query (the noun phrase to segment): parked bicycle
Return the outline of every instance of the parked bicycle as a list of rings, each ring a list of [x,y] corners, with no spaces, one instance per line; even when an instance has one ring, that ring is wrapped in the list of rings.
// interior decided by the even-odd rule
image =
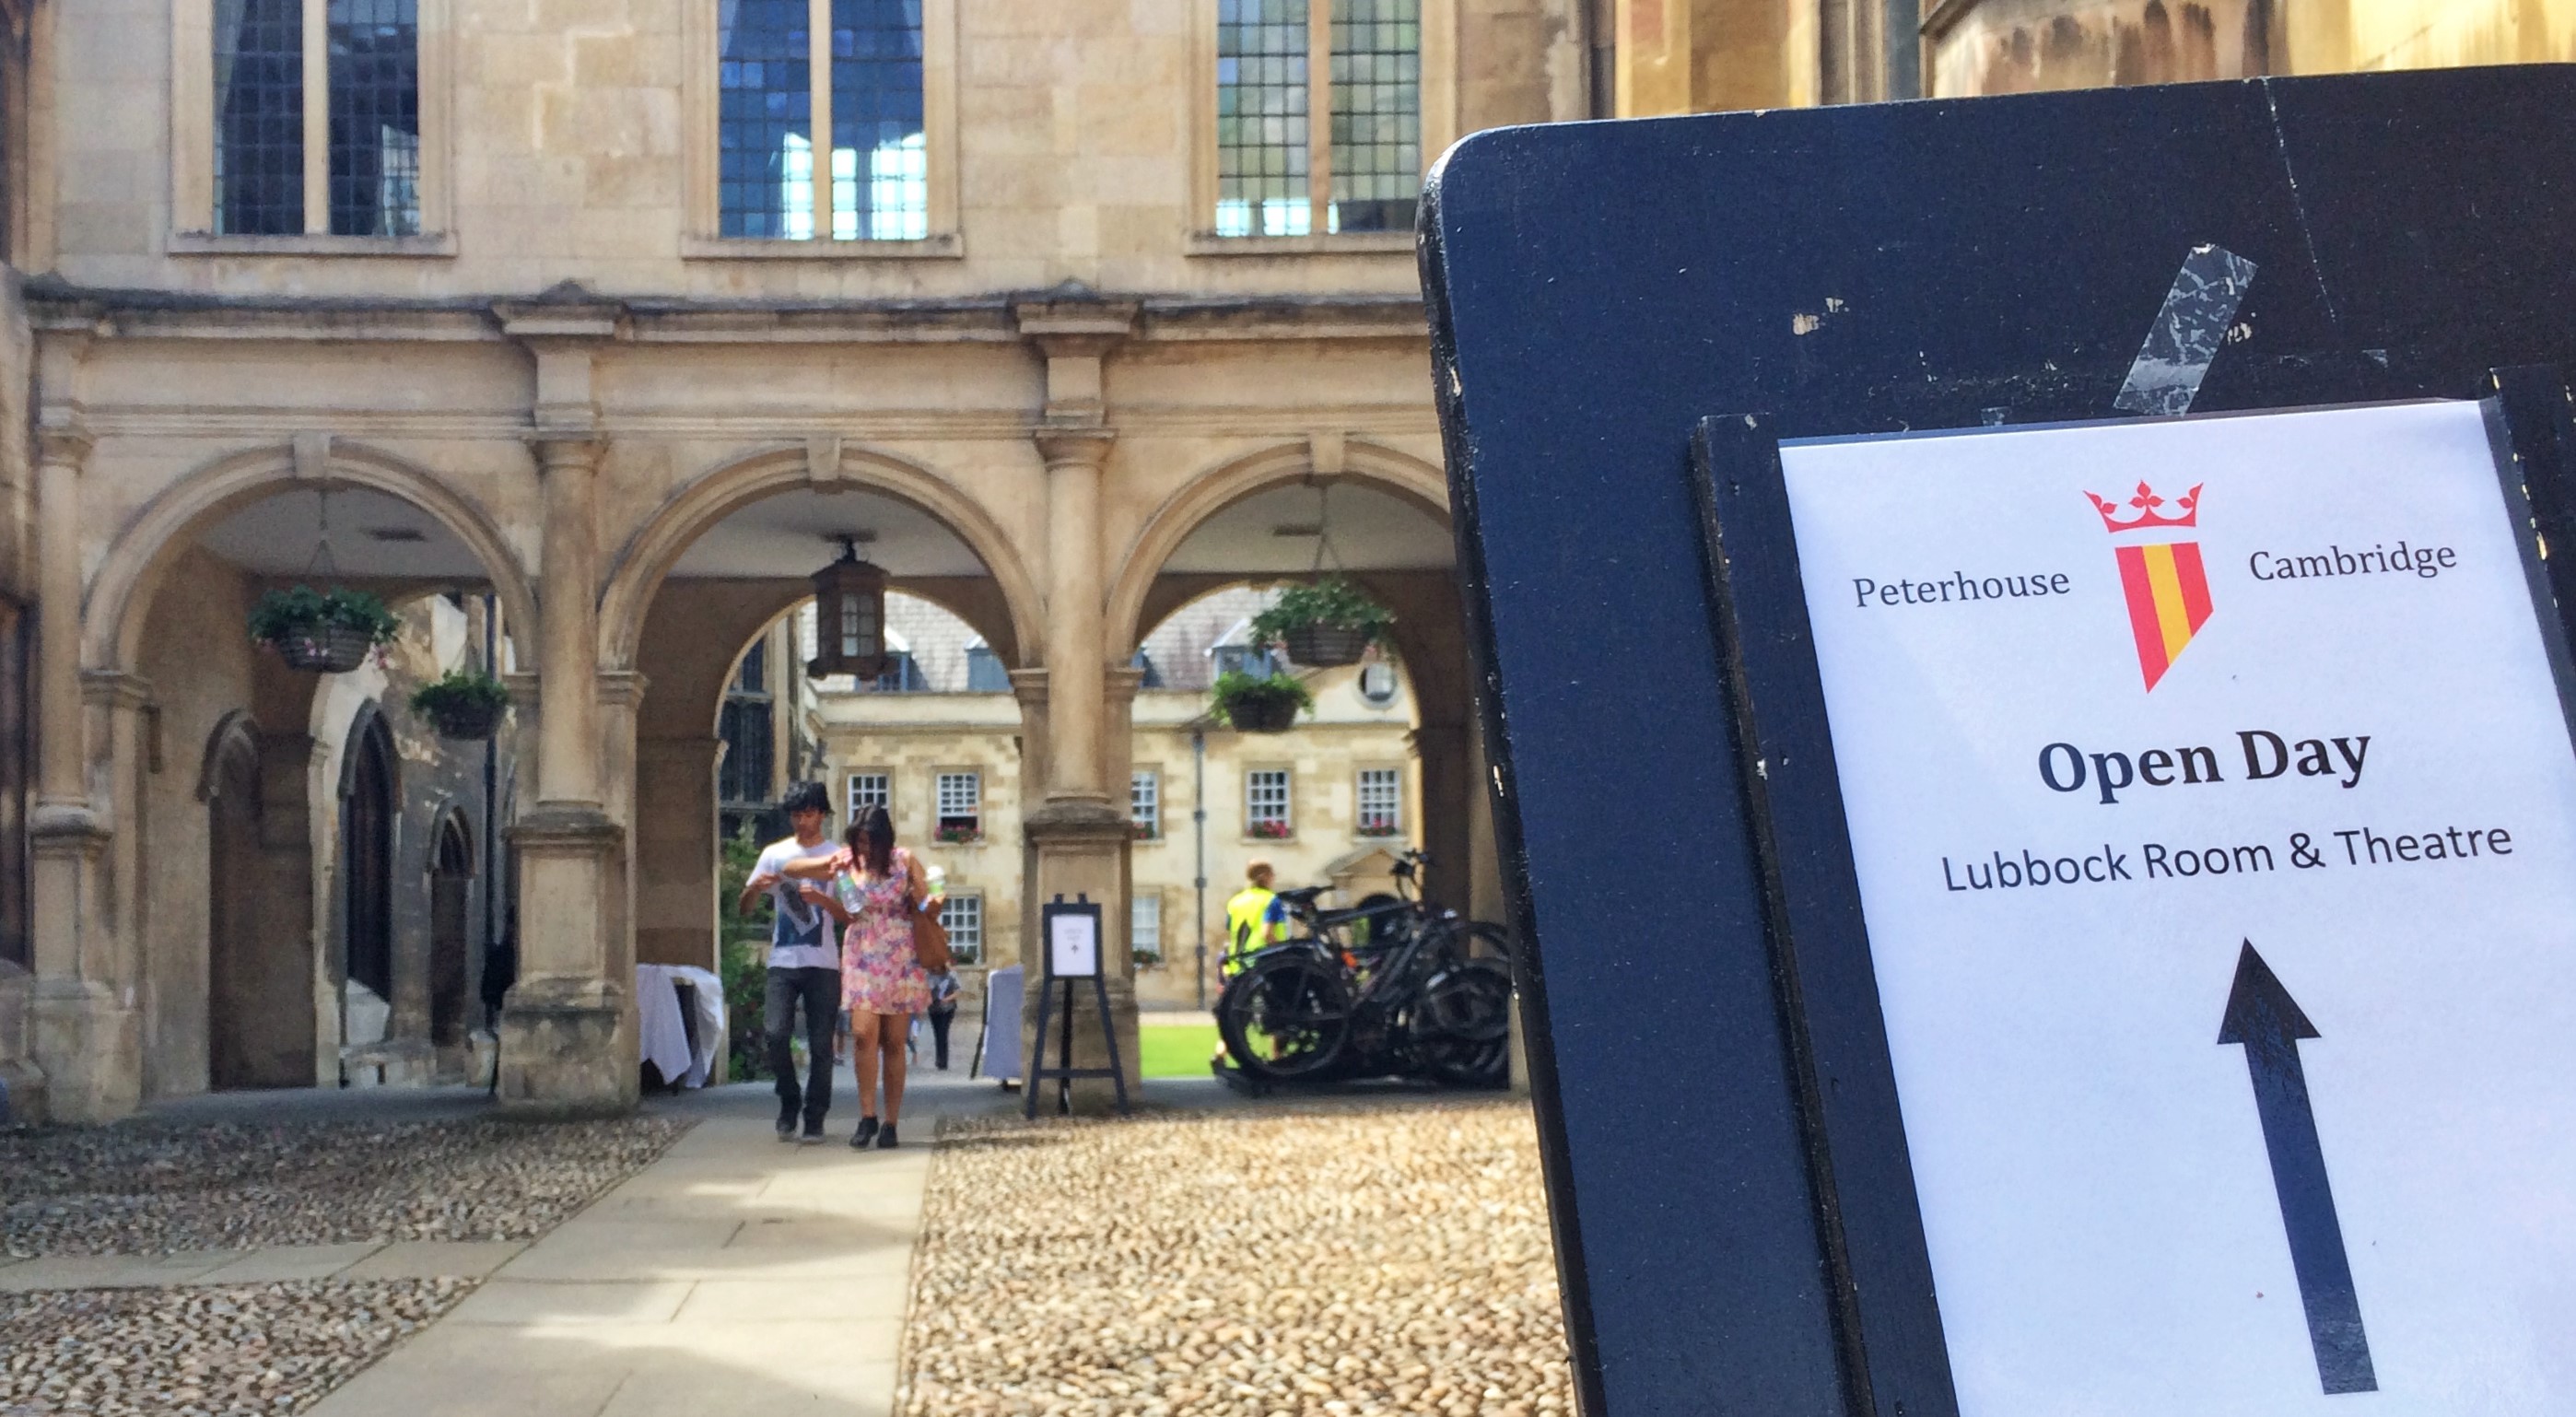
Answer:
[[[1395,1075],[1425,1077],[1455,1086],[1496,1088],[1508,1082],[1511,993],[1508,934],[1502,929],[1420,901],[1415,885],[1423,854],[1408,851],[1396,867],[1397,894],[1373,896],[1345,910],[1319,910],[1320,886],[1279,893],[1302,935],[1256,952],[1220,994],[1215,1010],[1227,1053],[1241,1073],[1260,1083]]]

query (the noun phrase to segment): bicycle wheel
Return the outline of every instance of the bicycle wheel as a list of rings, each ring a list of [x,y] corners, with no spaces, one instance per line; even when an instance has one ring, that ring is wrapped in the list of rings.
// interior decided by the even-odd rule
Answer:
[[[1471,959],[1435,975],[1425,985],[1416,1018],[1415,1055],[1436,1079],[1459,1087],[1500,1087],[1509,1081],[1509,1012],[1513,1004],[1509,972],[1498,961]]]
[[[1285,953],[1264,959],[1226,985],[1217,1006],[1221,1037],[1238,1067],[1252,1076],[1276,1080],[1310,1078],[1325,1072],[1338,1060],[1348,1040],[1351,1023],[1350,995],[1337,971],[1321,959],[1302,953]]]

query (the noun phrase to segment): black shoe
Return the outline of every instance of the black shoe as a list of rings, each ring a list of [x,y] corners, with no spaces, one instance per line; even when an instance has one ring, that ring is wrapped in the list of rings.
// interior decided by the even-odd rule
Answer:
[[[876,1136],[875,1146],[879,1149],[895,1149],[898,1144],[895,1124],[889,1123],[883,1126]]]
[[[803,1128],[800,1144],[808,1146],[821,1145],[826,1140],[821,1118],[817,1118],[807,1122]]]
[[[863,1116],[858,1124],[849,1144],[854,1149],[866,1149],[879,1132],[879,1120],[872,1116]]]
[[[798,1110],[793,1104],[784,1106],[775,1128],[777,1140],[783,1143],[793,1142],[796,1136],[798,1123]]]

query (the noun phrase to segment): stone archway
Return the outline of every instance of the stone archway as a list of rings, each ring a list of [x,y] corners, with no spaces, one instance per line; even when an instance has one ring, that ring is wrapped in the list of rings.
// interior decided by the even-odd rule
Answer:
[[[632,830],[635,958],[640,962],[717,967],[717,721],[731,671],[743,648],[811,594],[806,578],[829,557],[823,526],[814,527],[811,563],[781,564],[778,574],[702,573],[685,565],[701,539],[766,503],[800,517],[793,495],[828,490],[906,509],[906,515],[963,548],[959,564],[932,575],[895,574],[889,588],[940,603],[973,626],[1008,663],[1022,663],[1039,644],[1042,609],[1035,583],[995,519],[963,491],[928,469],[864,449],[824,447],[768,449],[722,464],[675,492],[618,553],[601,606],[601,665],[643,686],[633,708]],[[969,553],[982,575],[957,574]]]
[[[90,577],[83,600],[83,665],[91,670],[122,671],[133,665],[145,622],[180,548],[229,514],[279,493],[321,487],[354,487],[380,492],[416,506],[454,534],[478,560],[503,610],[503,621],[523,663],[535,663],[536,598],[520,557],[484,510],[429,470],[391,453],[340,440],[320,440],[319,446],[292,443],[241,450],[209,461],[155,495],[121,528],[96,572]]]
[[[1354,441],[1343,444],[1340,471],[1320,471],[1311,443],[1281,444],[1236,457],[1201,472],[1160,504],[1139,528],[1120,564],[1104,606],[1106,637],[1118,655],[1132,650],[1145,628],[1156,583],[1170,559],[1191,534],[1221,512],[1249,498],[1278,487],[1305,482],[1357,481],[1381,487],[1446,525],[1448,514],[1445,478],[1439,469],[1405,454],[1369,443]]]
[[[1464,638],[1463,611],[1444,544],[1439,569],[1352,570],[1351,577],[1396,613],[1395,647],[1419,715],[1412,734],[1421,780],[1421,842],[1433,861],[1424,883],[1432,897],[1454,908],[1499,920],[1503,906],[1483,782],[1481,750],[1472,712],[1473,683]],[[1174,573],[1167,568],[1196,533],[1252,499],[1298,484],[1367,486],[1400,502],[1447,529],[1446,481],[1437,467],[1392,449],[1354,439],[1322,451],[1334,470],[1319,468],[1316,444],[1277,444],[1212,465],[1165,500],[1137,530],[1104,610],[1113,651],[1122,655],[1139,645],[1145,631],[1182,605],[1229,583],[1276,578],[1233,571]]]
[[[865,449],[837,446],[825,455],[806,447],[772,448],[725,463],[693,480],[665,501],[617,554],[601,604],[602,668],[613,672],[636,669],[646,622],[674,565],[705,533],[737,512],[767,498],[795,490],[871,491],[925,512],[973,551],[996,587],[1015,662],[1026,663],[1040,642],[1044,598],[998,522],[971,496],[927,468]],[[986,630],[998,646],[1004,639]]]

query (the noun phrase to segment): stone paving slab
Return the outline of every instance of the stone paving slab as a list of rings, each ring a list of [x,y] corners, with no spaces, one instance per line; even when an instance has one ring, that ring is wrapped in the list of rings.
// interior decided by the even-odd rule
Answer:
[[[384,1246],[346,1270],[340,1277],[355,1279],[401,1279],[446,1277],[479,1278],[487,1276],[528,1247],[525,1241],[397,1241]]]
[[[342,1244],[303,1246],[278,1246],[251,1250],[239,1258],[222,1265],[192,1282],[213,1284],[271,1283],[337,1277],[384,1247],[377,1242],[363,1241]],[[434,1278],[457,1271],[441,1269],[438,1273],[389,1277]]]
[[[883,1417],[892,1412],[905,1306],[937,1119],[943,1104],[970,1110],[987,1104],[986,1086],[923,1080],[903,1129],[911,1144],[893,1151],[777,1145],[771,1131],[775,1103],[764,1089],[735,1087],[672,1103],[702,1120],[656,1161],[499,1267],[438,1324],[394,1350],[310,1411],[316,1417],[706,1417],[706,1413],[786,1410]],[[836,1129],[854,1119],[846,1094],[832,1116]]]
[[[0,1293],[85,1289],[267,1284],[319,1279],[388,1280],[484,1277],[526,1248],[523,1242],[366,1241],[337,1244],[186,1252],[172,1255],[44,1256],[0,1266]]]

